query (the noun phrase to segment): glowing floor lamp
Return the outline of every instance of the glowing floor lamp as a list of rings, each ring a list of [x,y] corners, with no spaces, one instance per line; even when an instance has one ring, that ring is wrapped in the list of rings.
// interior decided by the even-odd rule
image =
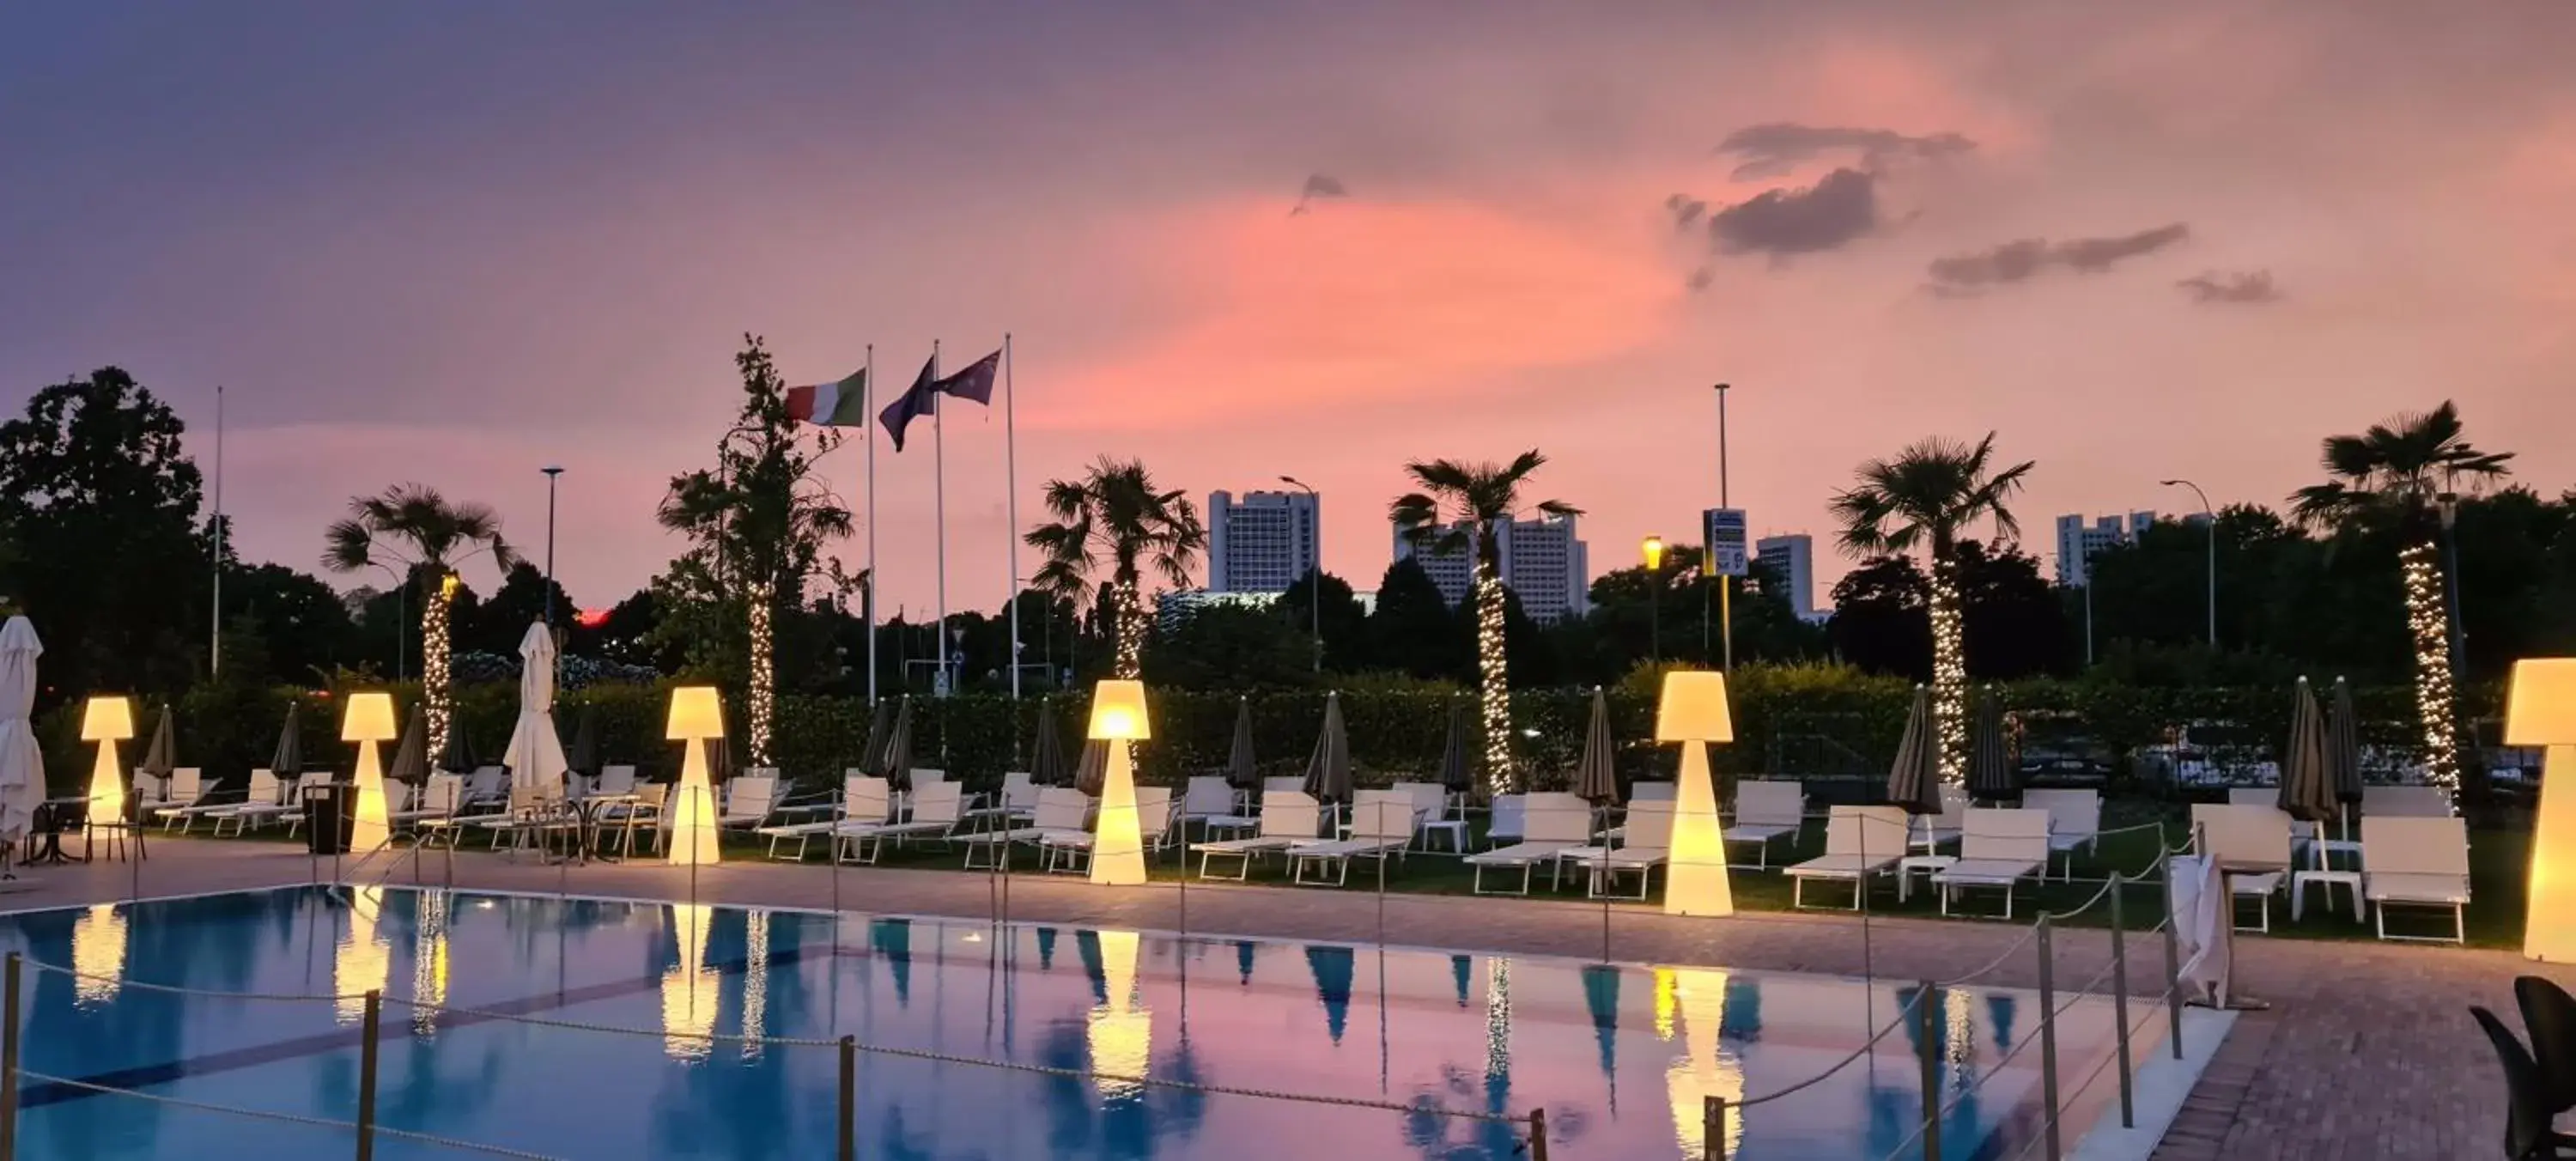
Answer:
[[[2531,959],[2561,963],[2576,962],[2576,658],[2523,659],[2514,666],[2503,741],[2506,746],[2544,747],[2544,763],[2531,845],[2524,954]]]
[[[1658,710],[1656,736],[1658,742],[1680,742],[1682,751],[1669,850],[1665,910],[1668,915],[1731,916],[1734,912],[1725,850],[1706,747],[1707,743],[1732,741],[1733,734],[1724,673],[1717,671],[1675,671],[1665,674]]]
[[[1094,884],[1141,885],[1147,881],[1132,769],[1131,741],[1150,739],[1144,688],[1139,681],[1112,679],[1097,683],[1087,737],[1108,742],[1103,791],[1095,828],[1089,878]]]
[[[355,814],[351,832],[351,849],[362,854],[383,845],[390,837],[389,814],[377,746],[398,736],[391,696],[383,692],[360,692],[347,698],[341,740],[358,744],[358,752],[354,776]]]
[[[90,819],[99,822],[111,822],[123,819],[126,805],[125,782],[116,743],[135,736],[130,701],[125,696],[92,696],[86,703],[80,740],[100,743],[88,794]]]
[[[667,808],[670,830],[667,862],[671,865],[712,865],[720,862],[715,808],[705,748],[708,741],[723,739],[724,729],[718,691],[710,686],[674,688],[666,733],[667,739],[685,741],[686,751],[681,777]]]

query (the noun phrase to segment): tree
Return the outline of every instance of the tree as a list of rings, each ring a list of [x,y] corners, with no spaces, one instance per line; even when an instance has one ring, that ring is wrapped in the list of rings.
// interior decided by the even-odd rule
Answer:
[[[803,605],[807,583],[821,575],[843,593],[864,583],[822,556],[826,542],[850,535],[854,520],[814,471],[815,462],[839,446],[841,437],[826,426],[805,433],[790,416],[786,386],[760,336],[747,334],[735,361],[743,389],[736,424],[717,442],[717,466],[673,476],[657,514],[661,525],[690,539],[691,546],[655,584],[664,619],[656,629],[662,640],[690,643],[694,662],[722,670],[738,659],[745,676],[747,749],[753,765],[768,765],[777,674],[775,623],[782,613]]]
[[[1389,505],[1398,534],[1419,548],[1451,554],[1472,549],[1475,563],[1472,593],[1484,745],[1484,774],[1488,791],[1519,780],[1511,765],[1507,625],[1496,521],[1510,518],[1519,507],[1520,489],[1547,459],[1533,448],[1506,465],[1439,460],[1409,462],[1405,470],[1421,490],[1400,495]],[[1555,516],[1580,515],[1580,510],[1553,499],[1535,505],[1541,512]]]
[[[1050,480],[1043,501],[1055,520],[1027,531],[1025,541],[1045,554],[1045,562],[1031,579],[1033,587],[1081,604],[1093,598],[1092,576],[1106,564],[1108,578],[1099,599],[1108,610],[1116,653],[1112,673],[1130,680],[1140,675],[1143,646],[1152,626],[1143,604],[1141,587],[1146,566],[1174,587],[1186,586],[1198,554],[1206,547],[1206,535],[1195,508],[1181,490],[1161,491],[1141,461],[1103,457],[1080,480]]]
[[[1230,605],[1214,605],[1192,611],[1177,624],[1156,635],[1147,653],[1158,682],[1194,689],[1240,689],[1312,684],[1313,644],[1307,628],[1276,616],[1276,610]]]
[[[1958,545],[1965,663],[1975,676],[1985,680],[2013,680],[2059,673],[2069,669],[2073,652],[2067,622],[2060,601],[2040,572],[2038,559],[2009,544],[1996,549],[1970,539]]]
[[[2291,497],[2295,516],[2308,527],[2386,533],[2395,538],[2413,650],[2417,708],[2427,776],[2438,785],[2458,790],[2461,767],[2457,750],[2455,693],[2450,658],[2451,622],[2434,535],[2442,527],[2438,509],[2465,488],[2473,490],[2506,476],[2512,453],[2482,453],[2467,441],[2456,403],[2446,400],[2430,412],[2399,416],[2356,435],[2332,435],[2322,442],[2322,461],[2329,481],[2300,489]]]
[[[1289,585],[1281,594],[1274,611],[1291,627],[1312,637],[1320,621],[1321,642],[1309,641],[1310,664],[1320,643],[1322,668],[1338,672],[1353,672],[1365,667],[1367,615],[1348,582],[1330,573],[1310,572]],[[1322,599],[1319,611],[1312,595],[1319,587]]]
[[[555,599],[555,626],[569,626],[574,606],[560,585],[547,579],[534,564],[522,558],[506,569],[502,585],[469,617],[455,617],[463,649],[515,657],[529,627],[545,618],[549,588]]]
[[[173,690],[190,681],[208,624],[209,548],[196,526],[202,480],[182,449],[183,424],[169,408],[122,370],[112,367],[36,391],[22,417],[0,425],[0,592],[34,620],[47,644],[41,704],[92,691]]]
[[[453,709],[449,675],[450,615],[460,582],[454,566],[487,551],[496,565],[506,570],[519,558],[501,534],[499,516],[481,503],[452,503],[435,490],[419,484],[400,484],[380,496],[352,498],[351,515],[327,528],[324,566],[345,574],[390,561],[420,593],[421,669],[430,754],[444,753]]]
[[[1870,558],[1844,576],[1833,589],[1834,610],[1827,629],[1836,652],[1846,662],[1868,672],[1901,676],[1916,682],[1929,680],[1932,653],[1927,610],[1930,584],[1922,569],[1908,555]]]
[[[1400,671],[1424,679],[1459,677],[1465,671],[1470,654],[1469,637],[1437,587],[1418,562],[1408,557],[1393,561],[1382,576],[1374,608],[1367,621],[1367,661],[1371,667]]]
[[[1956,548],[1964,530],[1989,517],[2005,539],[2018,536],[2018,523],[2006,504],[2035,464],[2029,461],[1993,472],[1993,433],[1972,446],[1932,437],[1908,447],[1894,460],[1872,460],[1858,468],[1856,487],[1837,494],[1830,507],[1843,526],[1840,542],[1847,553],[1860,557],[1910,553],[1918,547],[1927,550],[1932,565],[1928,604],[1931,633],[1933,701],[1939,736],[1940,772],[1944,784],[1964,784],[1968,753],[1964,630]]]
[[[335,667],[359,663],[361,651],[355,625],[341,597],[317,577],[275,563],[251,567],[229,566],[224,570],[227,611],[224,678],[260,683],[281,680],[317,683],[328,678]],[[257,642],[258,655],[234,647],[236,638]]]

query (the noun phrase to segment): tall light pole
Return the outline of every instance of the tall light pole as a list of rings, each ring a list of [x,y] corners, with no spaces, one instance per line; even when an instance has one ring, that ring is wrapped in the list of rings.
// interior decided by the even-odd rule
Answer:
[[[1284,483],[1301,490],[1315,501],[1315,556],[1309,575],[1310,589],[1310,628],[1314,643],[1313,667],[1315,672],[1320,673],[1325,647],[1320,628],[1321,587],[1320,524],[1320,497],[1317,489],[1291,476],[1282,474],[1279,479]]]
[[[551,634],[556,623],[554,569],[557,482],[564,469],[558,465],[548,465],[541,469],[548,480],[548,513],[544,594],[545,621]]]
[[[2204,515],[2207,519],[2208,552],[2207,573],[2207,608],[2208,642],[2214,654],[2218,650],[2216,594],[2217,562],[2217,523],[2215,513],[2204,491],[2195,483],[2182,479],[2168,479],[2160,482],[2167,487],[2181,486],[2189,488],[2200,501]],[[2087,573],[2088,586],[2091,579],[2089,567]]]
[[[1660,662],[1660,608],[1661,600],[1660,567],[1666,546],[1660,536],[1650,534],[1644,540],[1641,547],[1647,578],[1647,589],[1650,612],[1650,657],[1659,668]]]
[[[1731,507],[1728,484],[1727,436],[1728,432],[1726,396],[1732,385],[1722,382],[1714,385],[1718,406],[1720,508]],[[1722,670],[1731,672],[1732,662],[1731,575],[1716,575],[1718,583],[1719,614],[1722,642]],[[1704,566],[1714,566],[1714,560],[1704,562]],[[1704,549],[1715,547],[1704,544]]]

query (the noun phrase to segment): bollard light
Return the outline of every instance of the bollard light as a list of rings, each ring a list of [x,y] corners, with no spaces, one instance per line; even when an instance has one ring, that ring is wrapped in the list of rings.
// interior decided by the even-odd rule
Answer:
[[[671,865],[712,865],[720,862],[715,806],[705,748],[710,741],[721,741],[725,734],[719,692],[709,685],[674,688],[666,731],[667,739],[684,742],[686,749],[681,777],[665,810],[669,833],[666,861]]]
[[[1656,741],[1681,743],[1682,750],[1669,849],[1665,912],[1672,915],[1729,916],[1734,913],[1722,831],[1706,747],[1710,743],[1734,740],[1725,677],[1721,671],[1671,671],[1665,675],[1658,707]]]
[[[1133,778],[1131,742],[1151,738],[1143,683],[1137,681],[1112,679],[1099,682],[1095,689],[1087,737],[1108,742],[1101,802],[1096,821],[1089,878],[1092,883],[1110,885],[1141,885],[1147,880]]]
[[[378,752],[379,745],[399,737],[391,696],[384,692],[363,692],[350,695],[345,704],[341,739],[359,746],[354,776],[355,814],[350,836],[352,849],[363,854],[387,842],[390,837],[389,813]]]
[[[2512,673],[2503,744],[2544,748],[2544,758],[2530,856],[2524,954],[2531,959],[2561,963],[2576,962],[2576,658],[2518,660]]]

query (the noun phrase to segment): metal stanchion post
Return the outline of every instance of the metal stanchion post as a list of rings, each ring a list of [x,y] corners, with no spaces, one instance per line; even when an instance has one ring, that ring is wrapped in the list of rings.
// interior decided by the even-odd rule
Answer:
[[[837,1131],[839,1161],[856,1161],[855,1101],[855,1038],[845,1034],[840,1038],[838,1046],[838,1064],[839,1070]]]
[[[1704,1099],[1703,1118],[1703,1161],[1726,1161],[1728,1150],[1726,1140],[1727,1100],[1720,1096],[1711,1096]]]
[[[1938,1030],[1939,1005],[1935,1001],[1935,986],[1931,980],[1920,982],[1916,1003],[1920,1034],[1919,1058],[1921,1073],[1922,1111],[1922,1141],[1924,1161],[1941,1161],[1941,1098],[1940,1067],[1944,1041]]]
[[[6,990],[5,999],[0,999],[0,1161],[14,1161],[17,1130],[20,1068],[22,956],[12,951],[5,959],[5,978],[0,983]]]
[[[2168,1040],[2172,1058],[2179,1061],[2183,1056],[2177,925],[2178,920],[2174,913],[2171,856],[2169,852],[2162,857],[2165,916],[2162,924],[2164,960],[2164,1001],[2168,1016]]]
[[[2046,1157],[2051,1161],[2059,1161],[2062,1156],[2059,1128],[2059,1093],[2055,1029],[2056,996],[2053,979],[2052,924],[2044,912],[2038,922],[2037,933],[2039,990],[2042,1007],[2040,1023],[2041,1065],[2045,1118]]]
[[[362,1023],[358,1108],[356,1120],[356,1161],[371,1161],[376,1117],[381,1006],[381,991],[371,990],[365,993]]]
[[[2113,998],[2121,1122],[2123,1128],[2134,1128],[2133,1078],[2128,1014],[2123,895],[2124,879],[2118,871],[2110,874],[2108,890],[2111,921]]]
[[[1549,1155],[1544,1108],[1532,1109],[1530,1116],[1530,1144],[1529,1155],[1533,1161],[1547,1161]]]

